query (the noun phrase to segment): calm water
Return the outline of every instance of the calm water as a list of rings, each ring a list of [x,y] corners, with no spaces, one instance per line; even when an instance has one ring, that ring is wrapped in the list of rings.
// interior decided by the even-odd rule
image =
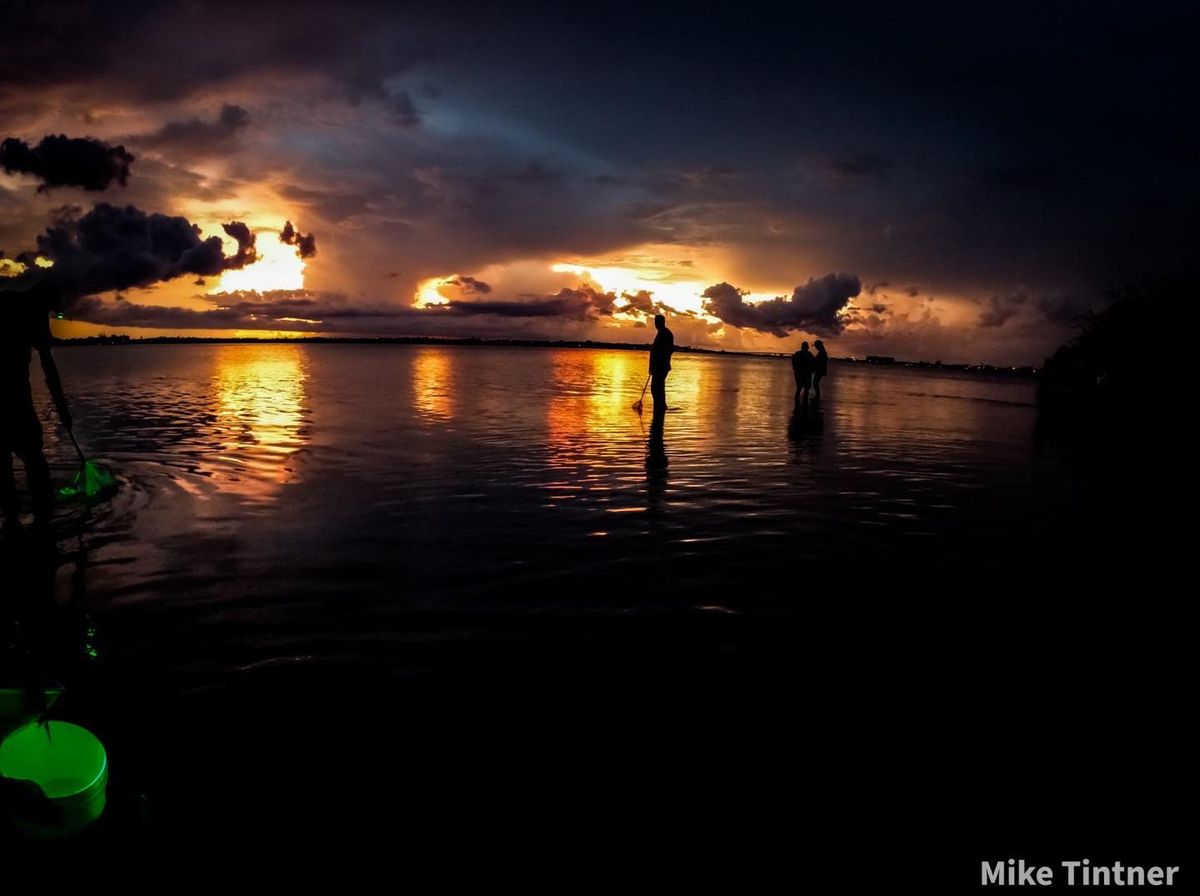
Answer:
[[[132,615],[143,638],[129,650],[151,652],[159,665],[199,682],[247,666],[363,653],[379,642],[492,637],[522,613],[634,613],[683,608],[715,613],[748,609],[768,597],[793,608],[912,583],[912,576],[973,570],[974,579],[944,585],[975,588],[1071,531],[1073,478],[1056,457],[1035,450],[1032,382],[835,364],[821,410],[795,418],[789,365],[775,359],[680,355],[669,381],[670,405],[658,443],[650,419],[629,409],[644,380],[644,356],[618,351],[373,346],[227,345],[71,349],[58,352],[83,443],[122,478],[119,496],[87,513],[72,509],[65,531],[86,531],[58,570],[58,590],[86,588],[88,604],[102,614]],[[52,445],[58,476],[71,475],[69,447]]]
[[[1054,694],[1026,649],[1032,636],[1012,598],[1055,589],[1093,506],[1081,473],[1038,439],[1032,382],[833,364],[821,411],[794,417],[790,365],[779,359],[678,355],[661,436],[630,407],[644,382],[645,356],[613,351],[373,346],[226,345],[65,349],[57,352],[83,444],[121,478],[117,497],[90,509],[67,509],[52,550],[10,552],[7,562],[27,565],[39,611],[19,624],[40,643],[42,665],[68,679],[69,714],[101,733],[112,755],[114,827],[258,837],[262,817],[312,830],[339,827],[348,813],[372,812],[383,791],[403,803],[420,787],[424,809],[462,824],[449,790],[464,800],[519,782],[480,762],[510,745],[507,761],[544,780],[551,800],[565,782],[595,784],[575,808],[606,798],[598,767],[622,777],[626,801],[659,791],[662,769],[628,744],[647,742],[649,728],[681,730],[661,708],[689,700],[697,726],[707,726],[719,692],[727,715],[766,679],[746,666],[767,658],[778,694],[765,716],[812,720],[829,763],[870,748],[876,723],[904,730],[925,718],[961,737],[949,687],[996,688],[994,700],[1011,700],[1013,644],[1021,644],[1031,694]],[[692,773],[711,775],[715,760],[687,743],[675,734],[681,819],[696,795]],[[551,752],[566,707],[586,715],[580,738]],[[1017,634],[982,649],[978,635],[1007,613]],[[49,449],[61,481],[73,472],[70,448],[53,440]],[[525,697],[533,713],[514,723],[513,695]],[[738,737],[739,724],[721,722],[727,745]],[[580,776],[582,744],[594,763]]]

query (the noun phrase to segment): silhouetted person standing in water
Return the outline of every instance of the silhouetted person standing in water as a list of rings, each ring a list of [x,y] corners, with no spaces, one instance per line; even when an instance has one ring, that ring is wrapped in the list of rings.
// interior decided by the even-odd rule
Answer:
[[[821,380],[827,375],[828,369],[828,356],[824,344],[821,340],[816,340],[814,344],[816,351],[812,381],[812,385],[814,396],[814,400],[819,402],[821,397],[820,384]]]
[[[812,382],[816,361],[809,350],[809,345],[806,340],[792,357],[792,364],[796,385],[795,402],[808,401],[809,391]]]
[[[650,349],[649,372],[651,380],[651,390],[656,414],[666,410],[665,385],[666,376],[671,369],[670,359],[674,349],[673,333],[666,327],[665,318],[661,313],[653,318],[657,333]]]
[[[5,533],[19,529],[20,508],[12,459],[14,454],[23,461],[33,498],[33,509],[36,525],[49,523],[53,513],[54,496],[48,463],[43,453],[42,428],[33,403],[30,381],[31,352],[37,350],[47,385],[63,425],[70,431],[73,424],[56,365],[50,351],[51,338],[49,313],[58,296],[58,288],[44,280],[27,290],[0,290],[0,507],[4,514]]]

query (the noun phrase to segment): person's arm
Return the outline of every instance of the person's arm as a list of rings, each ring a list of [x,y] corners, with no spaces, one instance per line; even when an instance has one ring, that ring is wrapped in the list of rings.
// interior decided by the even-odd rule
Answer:
[[[38,345],[38,352],[42,366],[46,383],[63,425],[70,432],[73,428],[73,422],[56,363],[52,355],[48,344]]]
[[[32,345],[37,350],[43,370],[45,380],[63,426],[70,432],[73,428],[73,422],[61,381],[58,369],[51,353],[52,334],[49,317],[50,308],[57,306],[62,296],[59,286],[52,281],[47,280],[38,285],[30,294],[35,298],[35,303],[30,309],[30,327]]]

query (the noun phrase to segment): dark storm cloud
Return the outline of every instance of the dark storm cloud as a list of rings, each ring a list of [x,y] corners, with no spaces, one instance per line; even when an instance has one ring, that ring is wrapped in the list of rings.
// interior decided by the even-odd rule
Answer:
[[[40,136],[46,119],[172,121],[149,135],[180,140],[160,159],[140,159],[130,189],[140,189],[150,162],[186,165],[186,141],[231,158],[220,183],[187,171],[163,171],[131,201],[144,208],[180,208],[179,201],[226,199],[242,187],[292,179],[303,185],[279,196],[304,207],[290,212],[322,232],[322,253],[348,263],[336,274],[311,265],[312,278],[362,277],[352,292],[399,268],[397,295],[426,277],[525,259],[596,257],[650,241],[705,247],[729,266],[710,277],[764,290],[783,283],[800,258],[806,269],[859,271],[864,277],[960,297],[1007,296],[1024,283],[1032,296],[1072,295],[1169,268],[1193,257],[1200,181],[1193,64],[1198,7],[1176,3],[1067,5],[1022,2],[913,8],[878,3],[723,9],[677,5],[458,6],[369,3],[235,2],[115,2],[103,4],[18,3],[0,28],[0,116],[15,133]],[[45,212],[35,197],[0,190],[0,245],[27,245]],[[1065,327],[1078,308],[1037,299],[1003,325],[979,327],[977,308],[969,327],[999,346],[1036,315]],[[253,110],[255,141],[206,142],[211,124],[214,104],[233,101]],[[926,345],[949,346],[965,327],[955,325]]]
[[[295,229],[289,219],[280,233],[279,239],[283,243],[296,246],[300,258],[307,258],[316,254],[316,241],[314,233],[304,234]]]
[[[1079,325],[1091,310],[1107,304],[1102,295],[1058,291],[1035,295],[1024,288],[1005,296],[993,296],[988,299],[980,315],[979,323],[985,330],[1003,327],[1016,318],[1019,325],[1042,327],[1049,325],[1057,327]]]
[[[464,293],[484,294],[488,294],[492,292],[492,287],[487,283],[470,276],[459,275],[452,278],[448,283],[460,287]]]
[[[425,311],[436,314],[469,316],[486,315],[514,318],[533,318],[540,317],[563,318],[575,320],[591,320],[612,314],[616,298],[613,292],[602,292],[588,286],[583,286],[575,289],[564,288],[554,295],[525,301],[487,300],[468,301],[464,300],[453,300],[444,305],[429,306]]]
[[[225,232],[237,242],[238,248],[236,253],[233,257],[226,260],[226,269],[239,269],[254,262],[257,258],[255,245],[256,241],[255,235],[246,224],[237,221],[221,225]]]
[[[984,311],[980,315],[980,326],[985,327],[1000,327],[1019,314],[1022,308],[1028,301],[1029,297],[1027,293],[1021,292],[1005,297],[993,296],[989,298]]]
[[[319,332],[389,332],[403,335],[436,332],[441,323],[452,325],[440,331],[453,336],[453,322],[480,319],[499,321],[517,319],[568,322],[590,322],[612,313],[616,295],[585,287],[574,289],[564,288],[555,294],[524,300],[455,300],[448,303],[421,307],[355,302],[341,294],[300,291],[235,292],[202,297],[218,307],[199,309],[145,305],[122,299],[108,302],[93,296],[83,297],[69,306],[70,318],[107,326],[195,329],[265,329]]]
[[[199,118],[171,121],[152,133],[129,137],[129,141],[141,147],[197,154],[204,154],[228,149],[230,141],[249,124],[249,114],[243,107],[225,103],[214,120],[208,121]]]
[[[348,102],[378,102],[400,121],[411,120],[414,111],[386,83],[388,78],[407,70],[424,51],[416,28],[431,17],[400,5],[390,11],[377,3],[343,2],[332,15],[327,5],[293,0],[249,4],[222,0],[199,3],[176,3],[169,0],[114,0],[104,3],[22,3],[0,31],[0,92],[9,87],[25,90],[86,83],[107,101],[130,100],[155,103],[179,100],[247,76],[318,76]]]
[[[1105,304],[1095,299],[1090,300],[1085,296],[1074,294],[1054,294],[1035,297],[1034,304],[1037,310],[1044,320],[1051,323],[1070,326],[1078,326],[1093,309]]]
[[[851,299],[861,293],[861,282],[857,276],[838,271],[819,278],[812,278],[805,284],[796,287],[790,298],[781,297],[756,303],[745,303],[743,292],[728,283],[715,284],[703,292],[703,307],[706,312],[733,326],[754,329],[782,337],[794,330],[828,336],[841,332],[845,325],[842,314]]]
[[[29,261],[34,254],[51,259],[55,263],[49,274],[70,294],[83,295],[148,286],[184,275],[213,276],[231,268],[245,266],[254,256],[254,238],[244,223],[234,221],[224,227],[240,246],[235,256],[225,257],[219,236],[202,238],[199,228],[185,218],[154,213],[148,214],[133,206],[118,207],[102,202],[82,216],[76,216],[77,210],[67,208],[37,240],[37,253],[25,253],[22,260]]]
[[[31,146],[19,138],[8,137],[0,145],[0,163],[6,172],[31,174],[42,181],[37,192],[46,192],[54,188],[71,186],[90,191],[103,191],[114,183],[125,186],[134,156],[119,145],[114,146],[92,138],[70,138],[62,134],[45,136],[37,145]]]
[[[657,314],[657,307],[650,291],[640,290],[635,293],[624,293],[621,298],[625,300],[625,305],[617,310],[629,314],[633,313],[647,315]]]
[[[243,292],[203,296],[216,307],[190,308],[140,304],[129,300],[106,301],[94,296],[81,298],[70,307],[67,315],[73,319],[106,326],[188,330],[207,329],[291,330],[310,332],[334,331],[339,332],[370,331],[380,324],[402,329],[406,322],[416,322],[424,316],[417,309],[352,302],[343,294],[282,290],[261,293]]]

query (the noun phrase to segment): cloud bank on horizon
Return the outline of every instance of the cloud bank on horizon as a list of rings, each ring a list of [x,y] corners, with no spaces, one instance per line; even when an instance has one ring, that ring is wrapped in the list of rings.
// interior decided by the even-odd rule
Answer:
[[[1174,269],[1191,258],[1199,179],[1197,124],[1177,112],[1191,96],[1189,40],[1199,14],[1187,6],[1099,4],[1084,12],[1045,5],[897,12],[890,6],[800,10],[597,6],[440,12],[349,2],[332,18],[322,4],[256,3],[23,5],[0,34],[0,250],[0,273],[14,274],[40,253],[76,293],[72,317],[110,328],[554,337],[637,341],[654,312],[669,313],[681,343],[787,351],[803,338],[826,336],[835,353],[1026,363],[1038,361],[1071,332],[1072,321],[1108,287]]]

